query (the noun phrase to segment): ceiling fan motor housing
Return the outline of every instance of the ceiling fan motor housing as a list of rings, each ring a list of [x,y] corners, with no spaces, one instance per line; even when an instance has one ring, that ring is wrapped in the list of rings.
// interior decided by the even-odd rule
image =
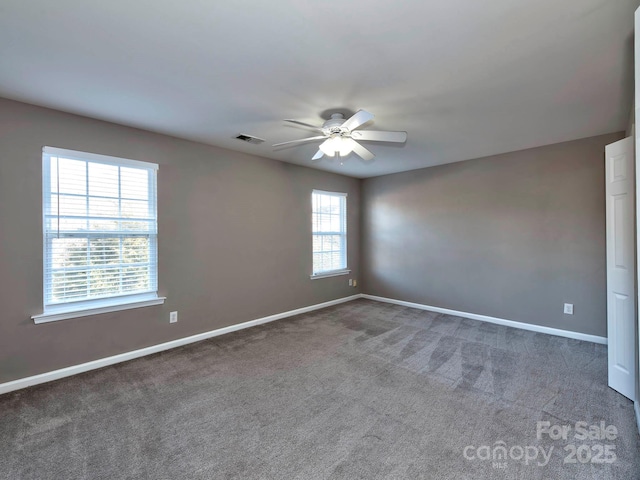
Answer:
[[[338,134],[343,135],[349,131],[341,126],[345,121],[343,114],[339,113],[332,114],[330,119],[324,122],[322,128],[323,133],[328,136]]]

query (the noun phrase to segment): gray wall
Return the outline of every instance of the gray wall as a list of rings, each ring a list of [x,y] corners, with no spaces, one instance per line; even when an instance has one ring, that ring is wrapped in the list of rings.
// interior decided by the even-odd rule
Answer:
[[[621,138],[621,134],[613,134],[365,180],[362,189],[362,242],[363,291],[369,294],[606,337],[606,303],[604,146]],[[564,302],[574,304],[574,316],[562,314]]]
[[[349,267],[355,271],[350,277],[359,278],[359,180],[247,155],[60,112],[0,99],[0,383],[124,352],[245,321],[358,293],[359,289],[348,287],[347,276],[311,280],[311,240],[310,197],[312,188],[348,192]],[[168,298],[164,305],[35,325],[29,316],[42,312],[41,148],[46,145],[158,163],[159,293]],[[168,324],[169,311],[179,311],[179,323]]]
[[[347,278],[358,278],[365,293],[603,336],[606,330],[604,185],[603,146],[623,136],[614,134],[362,181],[24,104],[0,99],[0,344],[0,383],[61,368],[261,317],[358,293],[360,289],[347,287]],[[41,148],[46,145],[159,163],[159,291],[168,298],[165,305],[36,325],[29,317],[42,310]],[[310,281],[311,259],[310,224],[310,193],[313,188],[349,192],[349,267],[355,271],[349,276]],[[575,316],[562,315],[563,302],[575,303]],[[168,311],[179,310],[179,323],[168,324]]]

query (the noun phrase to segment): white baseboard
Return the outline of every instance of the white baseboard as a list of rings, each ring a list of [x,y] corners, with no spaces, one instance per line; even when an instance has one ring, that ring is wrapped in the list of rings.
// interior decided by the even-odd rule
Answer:
[[[598,336],[537,325],[482,315],[436,307],[393,299],[365,294],[360,294],[361,298],[400,305],[418,309],[430,311],[462,317],[515,328],[564,337],[596,343],[601,344],[607,344],[607,338]]]
[[[70,376],[137,358],[196,342],[281,319],[309,312],[361,298],[360,294],[350,296],[285,312],[206,332],[156,345],[104,358],[77,365],[0,384],[0,394],[6,393]]]
[[[211,338],[244,329],[354,300],[360,298],[405,306],[413,308],[463,317],[511,327],[602,344],[607,344],[607,338],[509,320],[409,302],[365,294],[354,295],[257,319],[148,347],[53,371],[0,384],[0,394],[6,393],[104,367]],[[639,429],[640,431],[640,408],[636,402],[635,406]]]
[[[634,408],[637,426],[637,427],[640,434],[640,403],[637,399],[634,403]]]

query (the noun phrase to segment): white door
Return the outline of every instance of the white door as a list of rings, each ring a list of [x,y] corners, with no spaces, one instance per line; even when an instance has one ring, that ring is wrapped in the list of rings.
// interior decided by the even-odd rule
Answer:
[[[634,144],[631,136],[606,146],[606,239],[607,261],[607,314],[608,336],[608,386],[634,401],[635,393],[635,257],[635,241],[634,230],[635,208]]]

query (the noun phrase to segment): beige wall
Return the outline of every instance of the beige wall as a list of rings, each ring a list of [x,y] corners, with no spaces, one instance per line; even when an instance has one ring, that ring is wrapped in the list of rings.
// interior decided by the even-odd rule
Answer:
[[[352,278],[359,278],[359,180],[265,159],[42,108],[0,99],[0,326],[0,382],[49,371],[277,313],[359,293],[359,289],[350,288],[345,276],[310,281],[311,245],[310,195],[313,188],[348,192],[349,267],[354,270]],[[159,294],[168,297],[164,305],[35,325],[29,316],[42,312],[41,148],[46,145],[158,163]],[[179,311],[179,323],[168,324],[169,311]]]
[[[606,311],[604,146],[624,137],[619,133],[403,173],[367,179],[363,183],[362,256],[364,293],[606,337]],[[564,302],[574,303],[574,316],[562,314]]]

